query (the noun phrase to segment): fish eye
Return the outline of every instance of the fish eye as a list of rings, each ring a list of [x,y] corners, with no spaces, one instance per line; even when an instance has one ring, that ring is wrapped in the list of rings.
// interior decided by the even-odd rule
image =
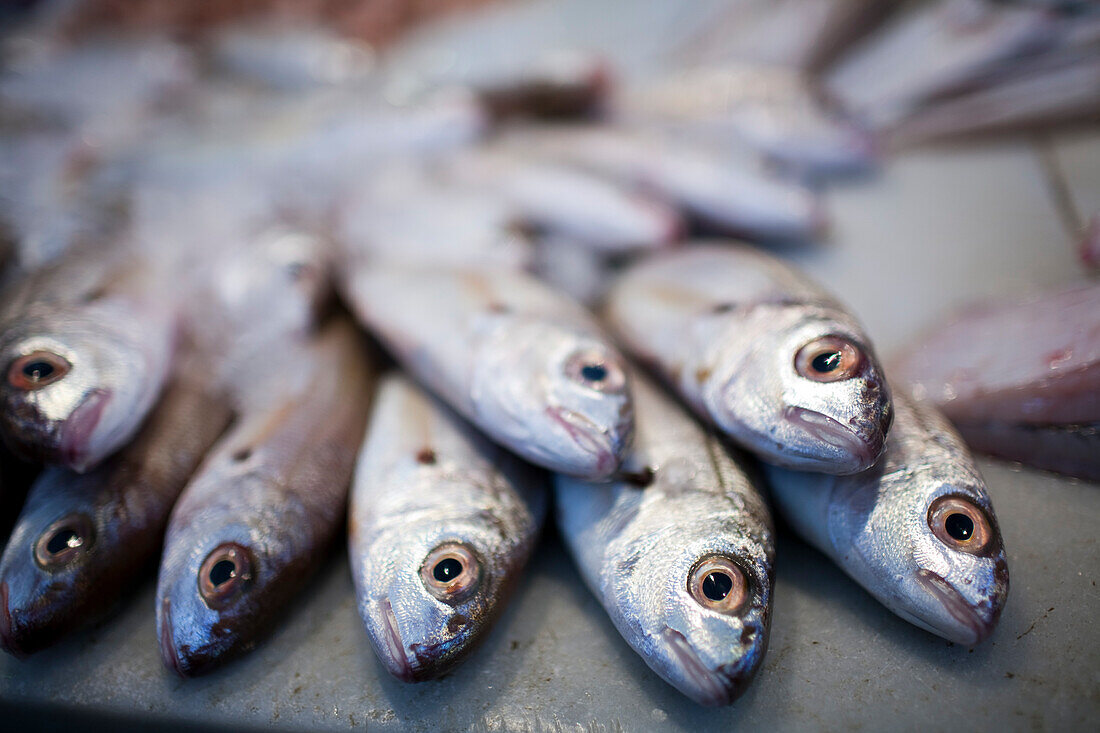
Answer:
[[[848,379],[854,376],[863,362],[863,351],[850,340],[837,336],[825,336],[809,342],[800,349],[795,358],[795,368],[799,375],[817,382],[833,382]]]
[[[455,603],[468,596],[478,584],[480,577],[480,563],[472,550],[463,544],[455,542],[449,542],[441,545],[430,552],[421,567],[420,572],[422,581],[429,592],[438,599],[447,603]]]
[[[44,387],[63,378],[71,370],[71,364],[61,356],[52,352],[40,350],[18,358],[9,366],[8,381],[15,388],[26,391],[33,391]]]
[[[688,589],[693,599],[705,608],[725,614],[735,614],[741,610],[749,596],[749,586],[745,574],[737,564],[727,557],[719,555],[705,557],[697,563],[690,574]]]
[[[55,521],[42,533],[35,544],[34,551],[35,560],[43,569],[53,569],[69,564],[91,549],[95,538],[94,524],[85,514],[74,514]]]
[[[611,392],[621,390],[625,385],[625,373],[615,360],[600,352],[580,352],[570,357],[566,364],[565,371],[569,378],[589,388],[599,391]]]
[[[241,593],[253,580],[253,562],[250,551],[235,543],[225,543],[214,549],[206,558],[200,567],[198,579],[199,592],[207,606],[216,610],[224,607]]]
[[[942,496],[931,504],[928,514],[928,523],[936,537],[949,547],[972,554],[982,554],[993,544],[994,532],[991,523],[984,512],[968,499],[958,496]]]

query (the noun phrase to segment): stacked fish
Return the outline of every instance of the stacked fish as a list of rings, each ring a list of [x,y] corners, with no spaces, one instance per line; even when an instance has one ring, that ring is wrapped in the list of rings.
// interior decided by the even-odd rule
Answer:
[[[583,577],[625,639],[659,676],[702,705],[728,704],[747,687],[765,654],[772,611],[774,532],[763,484],[789,525],[900,617],[947,639],[974,645],[991,634],[1009,592],[1005,552],[987,491],[963,441],[933,403],[942,403],[971,440],[1043,454],[1046,467],[1095,476],[1100,289],[1092,284],[959,322],[898,366],[918,400],[889,385],[866,332],[834,295],[775,257],[731,239],[687,239],[698,232],[762,242],[814,240],[826,224],[812,185],[872,164],[867,130],[818,107],[802,74],[872,25],[886,3],[789,3],[819,8],[788,69],[711,64],[686,76],[610,88],[607,61],[584,55],[554,58],[508,76],[436,80],[395,103],[394,87],[415,63],[413,45],[376,70],[344,40],[307,34],[270,52],[249,33],[227,32],[197,50],[163,41],[61,43],[34,25],[0,91],[10,115],[2,207],[17,250],[0,299],[0,431],[13,452],[48,465],[35,479],[0,562],[0,644],[16,655],[29,654],[109,611],[158,556],[157,631],[165,664],[184,677],[202,673],[254,647],[317,568],[345,525],[360,615],[375,651],[391,674],[408,682],[437,677],[461,661],[492,626],[534,548],[553,493],[557,526]],[[1003,342],[960,350],[957,342],[1020,320],[1050,333],[1043,357],[996,370]],[[943,69],[890,113],[964,83]],[[1065,345],[1048,324],[1070,308],[1086,327]],[[954,370],[936,356],[965,351],[973,361]],[[1075,446],[1063,460],[1035,447],[1066,443]],[[311,64],[305,47],[346,65]],[[655,40],[641,58],[661,59],[669,49]],[[383,375],[379,344],[398,367]],[[1067,10],[1058,27],[1085,27]],[[841,89],[848,62],[830,66]],[[988,6],[994,15],[1036,12]],[[932,23],[922,10],[904,23]]]

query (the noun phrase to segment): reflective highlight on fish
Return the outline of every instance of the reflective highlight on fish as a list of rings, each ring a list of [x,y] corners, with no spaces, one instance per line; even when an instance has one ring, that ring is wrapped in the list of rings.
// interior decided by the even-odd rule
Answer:
[[[765,467],[775,503],[795,532],[827,556],[891,611],[913,624],[956,643],[973,646],[992,634],[1008,595],[1009,579],[1006,555],[990,497],[965,445],[941,413],[900,393],[895,396],[896,418],[884,457],[869,471],[852,476],[838,477]]]
[[[270,399],[264,406],[253,401],[230,432],[221,440],[184,491],[170,518],[159,575],[156,598],[157,632],[165,665],[184,677],[203,673],[251,648],[318,567],[341,526],[355,454],[363,434],[372,379],[359,334],[345,321],[328,327],[302,349],[292,349],[256,376]]]
[[[560,531],[588,586],[601,602],[624,639],[659,676],[696,702],[711,706],[728,704],[745,690],[762,661],[767,645],[770,624],[775,550],[771,519],[762,496],[733,457],[726,453],[718,439],[702,430],[689,416],[645,380],[636,379],[638,436],[621,474],[613,483],[595,484],[559,476],[555,482],[556,513]]]
[[[579,305],[521,272],[379,267],[352,272],[345,282],[345,293],[358,318],[386,344],[402,367],[492,438],[528,460],[552,470],[590,478],[606,478],[616,469],[633,433],[633,416],[630,385],[622,357],[608,342],[591,316]]]
[[[0,430],[12,449],[25,457],[61,464],[79,472],[88,470],[129,441],[158,396],[168,376],[176,335],[176,317],[172,298],[137,254],[83,252],[28,276],[12,286],[0,308]]]
[[[773,257],[736,244],[711,243],[648,259],[628,269],[609,290],[606,307],[607,322],[636,357],[655,368],[692,408],[745,448],[774,464],[834,474],[848,474],[868,469],[881,454],[892,417],[890,391],[870,342],[857,321],[830,295],[805,276]]]
[[[50,645],[69,633],[100,619],[143,581],[159,552],[171,507],[203,457],[229,423],[232,414],[224,398],[210,391],[200,379],[179,377],[174,380],[131,444],[90,472],[81,475],[60,467],[47,467],[35,482],[0,563],[0,645],[20,657]]]
[[[376,654],[389,672],[406,683],[438,677],[459,663],[488,632],[519,578],[532,550],[545,515],[547,499],[545,475],[485,439],[451,411],[425,394],[406,377],[394,374],[382,382],[354,477],[349,510],[349,552],[359,611]]]

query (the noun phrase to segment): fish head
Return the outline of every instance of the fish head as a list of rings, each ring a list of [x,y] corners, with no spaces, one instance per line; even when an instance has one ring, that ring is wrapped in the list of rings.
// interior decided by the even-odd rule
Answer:
[[[360,613],[377,655],[391,674],[407,683],[440,677],[467,655],[486,633],[502,606],[517,571],[526,556],[520,541],[506,529],[515,525],[500,507],[487,506],[482,496],[482,510],[460,501],[455,505],[468,507],[465,517],[461,511],[410,520],[373,538],[368,557],[353,558],[360,588],[370,589],[360,596]],[[456,487],[459,494],[471,492],[451,484],[432,487],[449,493]]]
[[[606,478],[616,470],[633,434],[633,406],[628,373],[623,357],[600,338],[537,318],[513,318],[502,324],[477,350],[473,387],[474,404],[482,423],[492,425],[511,445],[527,459],[557,472],[594,479]]]
[[[105,539],[94,508],[90,502],[67,501],[63,507],[56,502],[39,501],[32,497],[13,531],[0,563],[0,646],[16,656],[23,656],[48,646],[68,631],[89,621],[83,613],[89,600],[96,564],[96,548]],[[68,479],[72,475],[61,468],[48,468],[37,483]]]
[[[764,310],[751,328],[740,327],[728,343],[736,353],[724,353],[718,361],[722,366],[716,384],[719,390],[710,404],[717,423],[737,436],[748,434],[749,447],[773,463],[803,470],[834,474],[853,474],[871,467],[883,452],[893,413],[890,391],[876,356],[855,324],[820,309],[788,308]]]
[[[139,314],[111,307],[96,307],[66,316],[30,320],[5,334],[0,345],[0,368],[4,369],[0,390],[0,427],[14,451],[30,458],[61,464],[82,473],[126,443],[141,422],[134,415],[145,415],[166,380],[173,337],[169,326],[153,313]]]
[[[644,539],[617,557],[616,571],[607,574],[624,623],[641,627],[636,634],[623,634],[641,640],[639,650],[649,665],[668,682],[701,705],[716,706],[730,704],[748,687],[765,654],[770,629],[771,582],[769,578],[767,539],[756,536],[730,520],[710,517],[714,504],[701,504],[693,510],[691,495],[678,496],[680,519],[660,527],[661,518],[654,517],[653,531],[638,535]],[[695,517],[696,531],[685,533],[683,516]]]
[[[992,633],[1007,597],[1009,582],[1005,551],[993,510],[980,475],[971,467],[938,462],[909,469],[900,468],[876,479],[852,482],[855,486],[841,502],[833,502],[829,524],[834,540],[841,533],[855,550],[855,572],[862,576],[863,584],[894,612],[916,625],[949,640],[966,645],[978,644]]]

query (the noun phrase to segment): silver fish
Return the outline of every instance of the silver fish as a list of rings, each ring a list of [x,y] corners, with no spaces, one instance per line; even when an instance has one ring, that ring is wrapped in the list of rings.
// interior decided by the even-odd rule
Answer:
[[[875,146],[869,134],[841,116],[825,109],[813,95],[809,84],[802,75],[791,68],[758,64],[728,63],[722,65],[691,69],[626,89],[617,99],[616,110],[621,116],[642,124],[658,124],[722,147],[733,141],[746,145],[787,171],[813,178],[841,175],[867,171],[874,164]]]
[[[499,150],[482,148],[450,156],[440,165],[441,175],[455,186],[475,188],[493,193],[510,204],[530,227],[574,239],[605,252],[622,252],[666,246],[680,237],[684,225],[677,211],[658,199],[629,191],[590,173],[556,163]]]
[[[771,519],[761,494],[715,436],[706,434],[689,416],[645,380],[636,380],[638,435],[621,477],[611,484],[593,484],[559,476],[555,481],[556,515],[561,533],[585,580],[627,642],[659,676],[702,705],[728,705],[746,688],[764,657],[769,636],[775,551]]]
[[[717,149],[689,141],[623,128],[602,129],[574,127],[517,134],[510,144],[531,154],[550,157],[609,178],[630,189],[644,190],[678,208],[705,225],[726,232],[767,240],[807,240],[820,236],[828,223],[819,201],[809,190],[770,174],[727,149]]]
[[[48,646],[70,632],[101,618],[141,579],[160,551],[164,529],[173,504],[193,471],[230,421],[231,411],[224,397],[212,392],[200,377],[177,377],[132,442],[94,470],[81,475],[59,467],[47,467],[30,489],[26,504],[0,562],[0,646],[19,657]]]
[[[884,457],[869,471],[852,476],[838,477],[765,467],[776,505],[797,533],[826,555],[884,605],[909,622],[958,644],[978,644],[992,633],[1007,597],[1009,577],[1004,547],[986,487],[963,442],[943,416],[930,406],[914,403],[899,393],[895,398],[896,418]]]
[[[920,5],[899,17],[843,58],[829,70],[824,83],[826,90],[847,109],[878,129],[890,126],[932,97],[949,92],[985,75],[991,70],[1027,51],[1042,47],[1054,40],[1057,26],[1050,14],[1040,9],[978,0],[943,0]]]
[[[0,389],[0,429],[12,448],[25,455],[61,464],[79,472],[89,470],[128,441],[156,400],[166,380],[174,350],[177,317],[173,294],[136,253],[85,250],[16,282],[0,307],[0,363],[4,376]]]
[[[521,272],[378,267],[349,272],[344,292],[358,318],[384,342],[405,369],[493,439],[536,464],[565,473],[592,478],[608,477],[615,469],[631,438],[633,421],[630,387],[623,359],[602,334],[594,319],[580,306]]]
[[[403,376],[393,374],[381,384],[354,477],[349,509],[349,552],[360,613],[376,653],[391,674],[409,683],[439,676],[461,661],[489,630],[515,584],[533,548],[546,511],[546,488],[543,474],[493,444]]]
[[[696,411],[744,447],[771,463],[834,474],[856,473],[870,467],[881,454],[892,415],[889,389],[868,339],[855,319],[825,290],[779,260],[746,247],[729,244],[705,244],[643,261],[627,270],[609,290],[605,311],[610,325],[633,355],[653,366]]]
[[[181,675],[197,675],[250,648],[282,608],[314,572],[341,526],[356,451],[362,439],[372,378],[358,333],[346,321],[330,326],[302,349],[291,349],[257,379],[265,385],[268,402],[263,406],[253,403],[211,453],[183,493],[170,518],[157,586],[157,631],[165,665]]]

